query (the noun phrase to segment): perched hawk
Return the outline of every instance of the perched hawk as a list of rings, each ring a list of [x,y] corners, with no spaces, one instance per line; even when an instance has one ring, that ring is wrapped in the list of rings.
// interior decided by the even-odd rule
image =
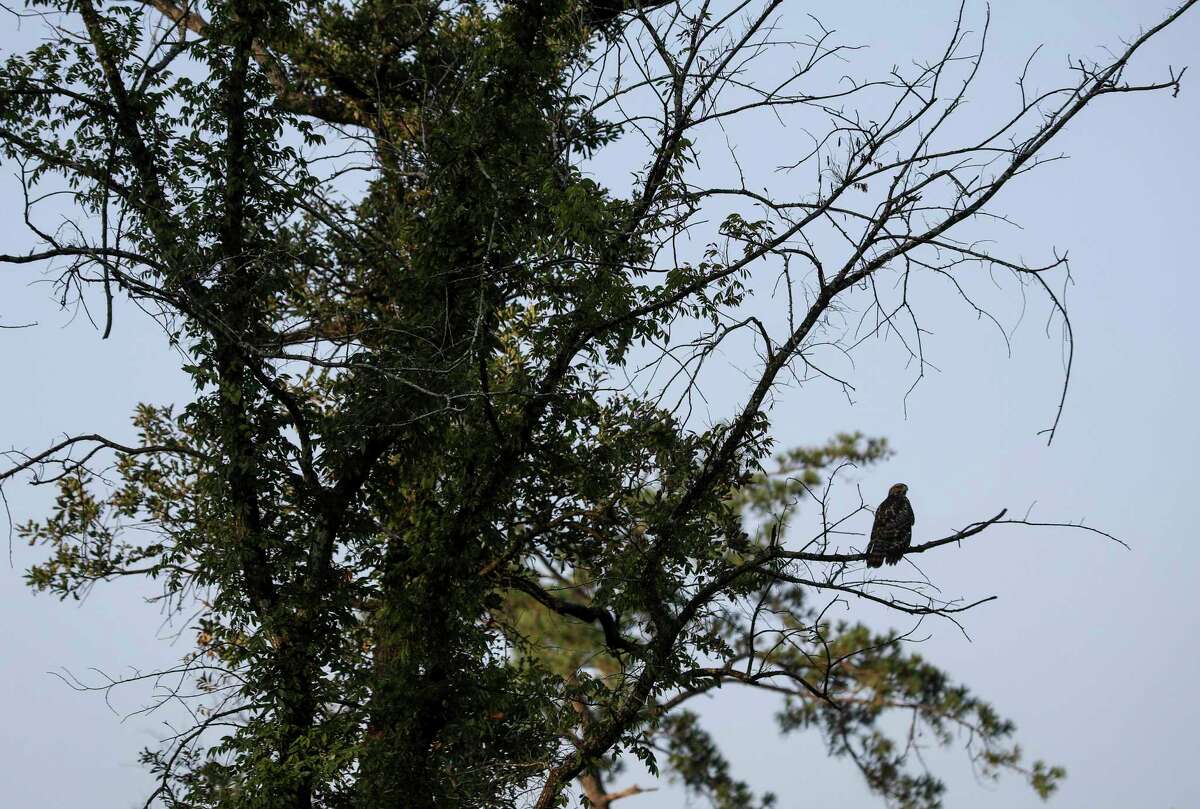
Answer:
[[[876,568],[882,566],[885,562],[891,566],[900,561],[904,552],[910,547],[915,516],[910,503],[906,496],[908,486],[899,482],[891,487],[887,497],[879,506],[876,511],[869,544],[867,548],[867,567]]]

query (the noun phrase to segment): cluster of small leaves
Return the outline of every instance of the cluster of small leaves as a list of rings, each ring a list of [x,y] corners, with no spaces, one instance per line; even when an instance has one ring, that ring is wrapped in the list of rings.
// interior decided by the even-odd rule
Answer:
[[[189,529],[200,519],[193,489],[196,481],[194,461],[188,455],[166,452],[137,456],[119,455],[110,473],[121,483],[104,497],[97,494],[100,484],[85,466],[68,465],[57,482],[58,493],[50,515],[40,522],[31,521],[16,527],[18,535],[32,545],[42,545],[50,551],[49,558],[29,569],[27,580],[34,589],[78,599],[96,582],[132,575],[164,580],[164,596],[177,596],[195,582],[193,575],[200,569],[190,567],[192,542]],[[182,446],[170,409],[140,406],[133,420],[142,446]]]

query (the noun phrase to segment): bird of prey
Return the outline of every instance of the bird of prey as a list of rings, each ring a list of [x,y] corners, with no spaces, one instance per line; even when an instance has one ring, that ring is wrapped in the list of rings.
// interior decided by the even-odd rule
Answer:
[[[890,565],[897,564],[911,544],[912,528],[915,521],[915,516],[910,503],[906,496],[908,488],[904,483],[897,483],[890,488],[887,497],[876,510],[870,540],[867,549],[867,566],[873,568],[881,567],[885,562]]]

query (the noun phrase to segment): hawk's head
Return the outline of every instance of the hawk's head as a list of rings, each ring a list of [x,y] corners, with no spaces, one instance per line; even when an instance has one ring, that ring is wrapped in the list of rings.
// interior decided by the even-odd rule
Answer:
[[[889,496],[902,496],[906,495],[908,488],[906,484],[900,483],[892,485],[888,492]]]

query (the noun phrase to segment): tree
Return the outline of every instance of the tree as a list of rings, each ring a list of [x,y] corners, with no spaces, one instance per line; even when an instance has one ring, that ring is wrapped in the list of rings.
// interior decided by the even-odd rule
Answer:
[[[26,188],[26,221],[45,246],[4,262],[55,264],[65,300],[102,302],[107,336],[121,294],[160,324],[196,386],[191,402],[138,408],[136,443],[80,434],[13,460],[0,482],[28,475],[59,490],[52,513],[18,530],[48,552],[27,574],[32,587],[67,598],[123,576],[151,577],[177,619],[196,630],[196,646],[170,674],[196,723],[143,755],[160,780],[148,807],[560,806],[577,787],[598,808],[638,790],[613,784],[623,754],[632,754],[724,807],[768,804],[737,778],[687,701],[726,684],[779,692],[782,729],[822,732],[832,755],[853,759],[871,788],[899,807],[937,807],[942,789],[888,719],[900,714],[947,745],[963,730],[981,772],[1021,771],[1044,797],[1063,772],[1020,757],[1010,721],[905,646],[906,631],[882,635],[830,617],[831,604],[866,600],[911,617],[950,619],[973,604],[943,599],[931,584],[865,576],[862,543],[843,538],[867,505],[835,515],[828,493],[845,467],[883,461],[887,444],[846,434],[823,446],[772,454],[770,402],[785,378],[825,375],[820,350],[851,351],[871,336],[897,335],[923,369],[922,333],[909,296],[909,277],[942,276],[978,311],[961,279],[981,266],[1041,293],[1071,335],[1061,294],[1066,258],[1033,267],[988,251],[975,239],[999,190],[1047,160],[1054,136],[1104,95],[1178,89],[1182,72],[1144,83],[1125,78],[1133,56],[1197,1],[1188,0],[1104,64],[1076,63],[1071,84],[1028,94],[991,132],[953,142],[949,136],[986,42],[958,19],[937,59],[875,80],[841,80],[839,62],[854,51],[816,23],[800,43],[776,36],[781,0],[719,4],[596,0],[289,4],[257,0],[199,4],[76,1],[28,3],[50,39],[5,61],[0,77],[0,143]],[[783,159],[816,177],[803,194],[706,184],[696,161],[712,133],[743,119],[824,124]],[[755,358],[741,403],[731,417],[703,427],[688,410],[707,360],[724,344]],[[943,537],[916,541],[911,557],[1021,521],[997,513]],[[628,156],[634,187],[616,192],[588,173],[600,154]],[[67,195],[78,216],[67,229],[41,225],[39,204],[57,191]],[[789,75],[755,73],[756,58],[780,47],[799,59]],[[798,509],[816,522],[808,538],[793,529]]]

